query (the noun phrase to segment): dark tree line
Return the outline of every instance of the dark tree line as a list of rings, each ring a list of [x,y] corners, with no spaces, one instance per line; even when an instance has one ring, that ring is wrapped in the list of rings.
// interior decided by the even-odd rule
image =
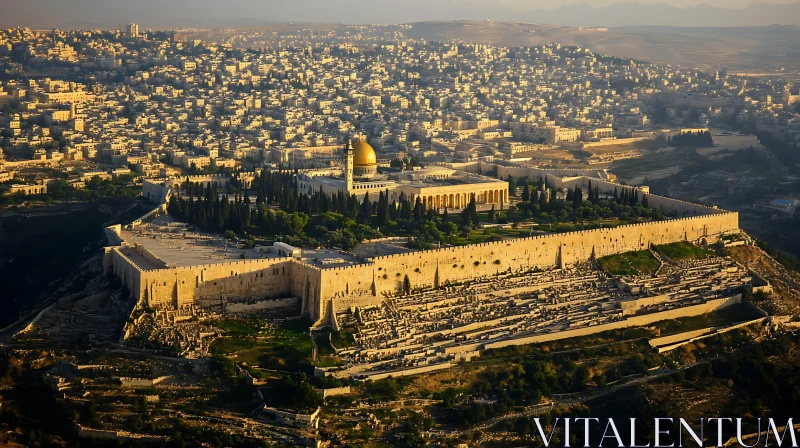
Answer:
[[[379,238],[385,234],[410,236],[413,247],[428,248],[461,231],[478,226],[479,220],[474,196],[460,216],[450,217],[446,209],[443,214],[427,209],[418,197],[413,202],[402,193],[396,201],[391,199],[389,190],[379,191],[377,200],[368,193],[360,201],[355,194],[348,196],[343,191],[331,196],[318,189],[309,194],[297,192],[295,173],[263,171],[253,182],[252,189],[244,188],[242,182],[236,177],[231,178],[225,190],[221,192],[216,185],[186,182],[184,186],[185,196],[174,195],[169,199],[168,212],[179,220],[195,225],[204,230],[222,233],[231,232],[242,237],[263,236],[268,237],[283,236],[291,244],[307,247],[324,246],[349,250],[365,239]]]
[[[205,230],[223,233],[229,231],[241,236],[285,237],[287,242],[304,247],[324,246],[349,250],[364,240],[386,236],[409,236],[411,247],[429,249],[443,243],[454,244],[469,242],[473,238],[496,237],[491,235],[471,235],[471,231],[481,225],[474,195],[459,214],[427,208],[419,197],[412,201],[402,193],[395,201],[388,190],[366,195],[362,198],[342,192],[330,195],[320,189],[309,193],[298,191],[296,173],[263,171],[248,189],[238,177],[232,177],[223,192],[217,186],[187,182],[184,186],[185,196],[174,196],[169,199],[168,210],[176,218]],[[488,214],[489,222],[518,222],[529,218],[541,223],[577,223],[602,219],[618,219],[624,222],[634,222],[644,219],[660,220],[666,218],[662,212],[648,208],[647,197],[641,197],[636,190],[624,188],[611,195],[601,195],[599,185],[589,183],[585,190],[577,186],[567,190],[564,199],[557,198],[555,189],[544,179],[535,180],[509,178],[509,184],[522,185],[522,202],[499,212],[493,208]]]
[[[668,145],[675,147],[695,147],[699,148],[704,147],[713,147],[713,137],[709,131],[699,132],[689,132],[676,135],[672,137],[668,137],[667,141]]]
[[[506,216],[508,221],[519,222],[525,219],[532,219],[541,223],[550,223],[592,221],[615,218],[625,222],[632,222],[642,219],[664,220],[666,217],[661,211],[650,209],[647,197],[630,188],[614,189],[613,196],[606,194],[601,195],[600,186],[589,182],[585,190],[578,186],[566,189],[565,199],[557,199],[555,190],[546,180],[541,178],[537,181],[508,178],[516,187],[522,182],[522,201],[510,207]]]

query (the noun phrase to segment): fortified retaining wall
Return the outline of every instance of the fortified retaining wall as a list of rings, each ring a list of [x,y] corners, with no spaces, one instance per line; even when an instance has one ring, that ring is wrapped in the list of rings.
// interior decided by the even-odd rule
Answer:
[[[335,299],[335,309],[345,309],[351,306],[364,306],[379,305],[384,295],[400,291],[404,276],[408,275],[412,288],[442,286],[448,283],[457,283],[508,272],[523,272],[536,268],[544,269],[569,265],[612,254],[645,249],[652,244],[658,245],[680,241],[697,241],[705,238],[711,244],[723,233],[738,231],[738,213],[715,211],[715,214],[622,226],[616,228],[591,230],[539,236],[520,239],[384,256],[369,259],[363,264],[322,270],[320,282],[321,288],[319,297],[321,301],[311,315],[322,317],[327,310],[329,299]]]
[[[289,257],[283,258],[235,261],[214,264],[157,269],[143,271],[141,275],[141,283],[145,298],[149,305],[156,307],[168,307],[173,306],[179,308],[196,304],[203,306],[222,303],[228,296],[247,299],[261,299],[271,296],[276,296],[289,289],[292,265]]]
[[[161,182],[144,179],[142,186],[142,195],[150,201],[159,204],[165,204],[169,198],[171,187],[168,182],[160,181]]]
[[[104,229],[107,241],[107,246],[118,246],[122,244],[121,234],[122,228],[121,224],[117,224],[115,225],[109,226]]]
[[[132,297],[143,305],[163,309],[176,309],[191,306],[231,306],[228,312],[244,312],[248,309],[268,309],[283,305],[295,307],[299,297],[302,312],[318,318],[321,270],[289,257],[249,260],[233,260],[229,262],[192,266],[166,267],[162,261],[143,247],[122,245],[117,247],[107,247],[104,259],[105,270],[117,276],[130,291]],[[155,268],[143,269],[131,259],[139,257]],[[277,298],[288,294],[294,295],[292,299],[264,301],[269,298]],[[242,299],[253,302],[250,304],[235,304]]]
[[[738,231],[738,213],[714,210],[707,215],[601,229],[537,236],[520,239],[384,256],[368,259],[362,264],[323,269],[289,257],[178,267],[162,267],[143,270],[126,255],[142,257],[150,263],[158,263],[157,259],[143,248],[126,246],[106,248],[105,266],[129,288],[133,297],[155,308],[179,308],[193,305],[213,306],[225,304],[229,298],[255,300],[289,294],[300,298],[301,311],[318,320],[330,313],[353,306],[376,306],[389,294],[399,291],[406,274],[413,288],[436,287],[511,272],[523,272],[536,268],[545,269],[569,265],[612,254],[645,249],[652,244],[703,240],[713,244],[721,234]]]

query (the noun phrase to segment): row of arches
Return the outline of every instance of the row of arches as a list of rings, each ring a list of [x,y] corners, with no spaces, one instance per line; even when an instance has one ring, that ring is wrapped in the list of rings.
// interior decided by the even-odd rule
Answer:
[[[508,194],[506,190],[487,190],[476,193],[455,193],[436,195],[420,195],[420,199],[425,207],[439,209],[445,208],[454,209],[464,209],[474,195],[477,204],[490,204],[501,203],[508,204]],[[416,197],[412,197],[412,202],[416,202]]]

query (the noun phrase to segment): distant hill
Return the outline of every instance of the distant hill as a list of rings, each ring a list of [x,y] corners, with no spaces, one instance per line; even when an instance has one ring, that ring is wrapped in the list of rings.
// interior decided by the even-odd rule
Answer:
[[[713,27],[733,27],[778,25],[800,25],[800,3],[788,4],[753,3],[743,8],[722,8],[703,4],[682,8],[664,4],[642,4],[631,2],[625,2],[603,7],[592,7],[585,3],[565,5],[551,10],[533,10],[516,16],[516,21],[529,21],[568,26],[610,27],[641,26]]]
[[[409,23],[413,25],[406,33],[409,37],[443,41],[455,40],[502,45],[535,45],[550,42],[587,47],[599,53],[659,62],[696,66],[723,65],[741,70],[771,72],[782,68],[800,68],[800,3],[786,4],[757,3],[741,8],[732,8],[703,5],[680,7],[664,4],[619,3],[594,8],[586,4],[570,4],[551,9],[534,8],[532,4],[542,5],[545,1],[511,0],[296,0],[289,2],[254,0],[199,1],[195,0],[138,0],[134,2],[99,0],[25,0],[3,10],[0,16],[0,27],[25,26],[41,29],[55,28],[124,28],[125,24],[135,22],[145,29],[193,27],[212,28],[266,28],[325,22],[322,27],[337,27],[336,23]],[[516,4],[514,9],[502,6]]]
[[[483,20],[546,23],[567,26],[621,27],[626,26],[763,26],[775,24],[800,25],[800,2],[789,4],[754,3],[742,8],[720,7],[704,4],[682,7],[665,4],[644,4],[625,2],[595,8],[584,3],[562,5],[556,8],[542,7],[548,4],[545,0],[297,0],[288,2],[256,0],[201,1],[195,0],[139,0],[132,2],[101,0],[26,0],[13,2],[0,13],[0,27],[21,26],[48,28],[52,27],[71,28],[90,26],[117,27],[134,21],[146,28],[201,27],[237,27],[272,22],[383,23],[392,24],[436,20]],[[717,4],[721,0],[703,0]]]
[[[568,27],[527,23],[476,21],[438,21],[414,23],[406,34],[413,38],[440,41],[458,41],[508,46],[530,46],[552,42],[589,48],[598,53],[664,63],[689,65],[698,67],[724,65],[740,70],[773,71],[780,67],[800,68],[800,27],[792,26],[744,27],[740,28],[720,27],[660,27],[656,26],[626,27],[602,29]]]

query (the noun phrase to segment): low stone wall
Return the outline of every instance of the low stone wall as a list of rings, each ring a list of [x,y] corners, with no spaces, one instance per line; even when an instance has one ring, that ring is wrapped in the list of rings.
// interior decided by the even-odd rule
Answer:
[[[350,394],[351,390],[350,386],[345,386],[341,387],[322,389],[314,389],[322,398],[326,398],[332,396],[336,396]]]
[[[725,327],[715,326],[691,331],[683,332],[671,335],[650,339],[648,344],[652,347],[657,347],[664,346],[698,337],[712,333],[719,329]]]
[[[167,213],[167,207],[166,203],[163,203],[158,206],[149,212],[133,221],[130,225],[131,228],[150,222],[156,218],[163,215]]]
[[[273,418],[282,424],[289,426],[312,428],[318,428],[319,420],[319,415],[322,409],[318,407],[315,412],[308,414],[294,413],[273,408],[264,405],[261,410],[262,414]],[[258,393],[260,397],[261,395],[260,389]]]
[[[244,314],[276,309],[287,308],[299,308],[300,304],[300,299],[296,297],[290,297],[292,298],[268,299],[257,301],[251,303],[245,302],[230,302],[225,304],[224,308],[226,313],[231,313],[235,314],[240,313]]]
[[[767,317],[760,318],[724,327],[713,327],[679,334],[664,338],[657,338],[661,341],[655,339],[650,341],[650,345],[656,347],[659,353],[668,352],[695,341],[722,334],[737,329],[748,326],[753,324],[762,323],[768,319]]]
[[[523,345],[591,335],[606,331],[647,325],[654,322],[701,315],[727,307],[741,302],[741,294],[731,297],[711,300],[706,303],[638,316],[632,316],[620,321],[588,327],[524,337],[485,344],[484,349],[492,349],[518,345]]]
[[[363,379],[376,381],[382,379],[390,377],[399,377],[431,372],[441,370],[448,369],[454,366],[455,364],[451,362],[445,362],[445,363],[426,365],[414,368],[370,374],[365,374]]]
[[[59,302],[55,302],[40,311],[25,327],[15,334],[15,336],[21,334],[27,333],[29,331],[34,328],[35,324],[51,309]]]
[[[152,387],[171,377],[167,376],[161,376],[154,378],[140,378],[122,377],[118,378],[121,388],[145,388]]]
[[[657,137],[635,137],[631,138],[626,138],[600,141],[596,142],[584,142],[580,144],[581,149],[586,149],[609,146],[632,144],[633,143],[650,140],[655,140]]]
[[[126,431],[106,430],[97,429],[85,427],[76,423],[74,426],[79,437],[84,438],[109,439],[114,440],[124,440],[145,442],[152,443],[164,443],[167,439],[163,436],[131,433]]]
[[[642,307],[653,306],[669,301],[671,299],[666,295],[657,295],[659,296],[645,297],[630,300],[626,300],[619,302],[624,316],[633,315]]]

